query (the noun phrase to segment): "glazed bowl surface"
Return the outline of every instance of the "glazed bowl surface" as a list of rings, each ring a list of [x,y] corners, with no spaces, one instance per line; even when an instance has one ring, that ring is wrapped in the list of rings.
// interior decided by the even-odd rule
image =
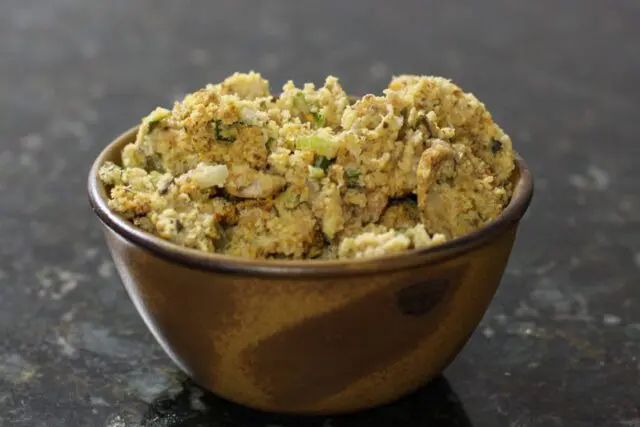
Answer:
[[[521,220],[533,195],[533,180],[525,162],[517,156],[513,199],[501,215],[479,230],[435,247],[382,258],[352,261],[291,261],[242,259],[180,247],[141,230],[108,208],[107,190],[98,178],[98,170],[105,161],[120,163],[120,149],[135,138],[135,127],[118,137],[98,156],[89,174],[88,187],[90,205],[101,221],[109,250],[129,296],[153,335],[178,367],[204,387],[223,398],[261,410],[290,413],[327,414],[350,412],[389,402],[425,384],[452,361],[481,320],[501,280]]]

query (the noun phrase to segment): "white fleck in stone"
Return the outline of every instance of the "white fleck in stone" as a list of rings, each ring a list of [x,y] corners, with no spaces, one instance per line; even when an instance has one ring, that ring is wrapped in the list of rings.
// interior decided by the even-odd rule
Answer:
[[[603,323],[608,326],[613,326],[617,325],[621,323],[621,319],[619,316],[612,314],[605,314],[603,317]]]
[[[90,401],[91,405],[96,406],[110,406],[107,401],[103,398],[98,396],[90,396]]]
[[[155,369],[155,370],[143,372],[136,372],[132,374],[128,384],[131,391],[144,402],[150,404],[161,397],[175,397],[184,389],[175,376],[161,370]]]
[[[71,322],[73,319],[75,315],[75,310],[73,309],[67,312],[62,315],[61,320],[64,322]]]
[[[508,325],[507,330],[508,334],[523,336],[542,336],[542,330],[538,328],[534,322],[515,322]]]
[[[59,291],[51,295],[52,299],[56,300],[60,300],[61,299],[69,293],[76,289],[78,285],[78,282],[74,280],[70,280],[65,282],[61,284]]]
[[[570,175],[569,178],[569,183],[573,186],[579,189],[584,189],[588,187],[588,183],[587,179],[583,176],[579,175]]]
[[[21,153],[18,158],[21,167],[28,168],[34,167],[35,163],[33,159],[30,155],[23,153]]]
[[[194,387],[195,388],[191,388],[189,397],[190,405],[191,409],[201,412],[207,412],[207,406],[203,403],[202,398],[204,394],[202,390]]]
[[[68,342],[66,338],[62,336],[58,336],[56,340],[57,345],[61,348],[60,349],[61,353],[68,357],[73,357],[76,355],[77,351],[75,347],[74,347]]]
[[[97,248],[88,248],[85,253],[85,257],[89,260],[95,259],[98,255],[99,253],[99,249]]]
[[[523,273],[522,272],[521,270],[515,267],[508,267],[506,271],[506,273],[515,277],[521,277]]]
[[[608,174],[604,170],[594,165],[589,166],[587,171],[588,175],[593,179],[594,185],[596,189],[602,191],[607,189],[609,185],[610,181]]]
[[[494,318],[497,322],[497,323],[502,325],[506,324],[507,320],[507,316],[503,314],[497,314],[499,315],[495,315]]]
[[[98,268],[98,275],[103,278],[109,278],[113,276],[114,266],[113,262],[109,260],[103,260],[99,267]]]
[[[23,148],[28,150],[35,151],[41,149],[43,145],[43,137],[39,134],[31,134],[24,136],[26,137],[21,138],[20,142]]]
[[[540,314],[539,311],[534,308],[530,307],[525,301],[520,301],[519,306],[515,309],[514,314],[515,317],[539,317]]]
[[[56,267],[46,267],[36,272],[36,278],[41,286],[43,288],[37,293],[41,297],[45,297],[47,296],[54,300],[59,300],[63,298],[69,293],[76,289],[79,283],[85,279],[84,275],[66,270]]]
[[[39,283],[42,288],[47,289],[51,287],[54,283],[53,279],[49,276],[49,270],[50,269],[46,268],[36,272],[36,277]]]
[[[126,423],[125,422],[122,417],[118,415],[110,419],[107,423],[105,427],[127,427]]]
[[[0,354],[0,379],[15,384],[20,384],[29,381],[36,373],[36,367],[25,359],[20,355],[16,353],[9,353],[7,354]]]
[[[620,424],[625,427],[640,427],[640,418],[632,418],[634,419],[620,420]]]
[[[556,265],[556,261],[551,261],[549,262],[544,264],[540,266],[535,268],[534,273],[537,275],[543,275],[552,270]]]
[[[488,339],[490,339],[495,336],[495,330],[492,328],[488,326],[484,328],[483,327],[482,334]]]
[[[131,359],[138,358],[149,353],[147,347],[141,342],[113,336],[110,331],[102,327],[88,323],[75,324],[71,325],[71,329],[67,337],[69,344],[77,348],[83,349],[90,352],[112,358],[125,359]]]

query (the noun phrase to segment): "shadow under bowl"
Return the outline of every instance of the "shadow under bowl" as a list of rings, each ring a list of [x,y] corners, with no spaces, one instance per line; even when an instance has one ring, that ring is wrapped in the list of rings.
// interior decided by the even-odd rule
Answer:
[[[89,202],[103,226],[109,249],[129,296],[151,332],[174,362],[199,384],[225,399],[266,411],[305,414],[332,414],[350,412],[390,402],[416,389],[441,372],[452,361],[477,326],[496,291],[509,258],[519,223],[533,196],[533,181],[525,162],[518,156],[512,201],[498,218],[476,231],[435,247],[381,258],[349,261],[308,261],[252,260],[207,253],[178,246],[141,230],[108,208],[107,190],[98,177],[98,170],[105,161],[120,163],[120,150],[136,136],[133,128],[113,141],[96,159],[88,179]]]

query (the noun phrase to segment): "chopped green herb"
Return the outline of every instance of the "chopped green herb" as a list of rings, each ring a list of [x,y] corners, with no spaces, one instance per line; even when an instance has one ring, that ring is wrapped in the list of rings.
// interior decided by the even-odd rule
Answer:
[[[492,153],[495,154],[499,152],[502,148],[502,144],[500,141],[496,140],[492,140],[491,149]]]
[[[427,116],[425,115],[424,115],[420,117],[421,121],[424,126],[427,133],[426,137],[429,138],[436,136],[433,128]]]
[[[221,252],[226,246],[228,242],[227,236],[224,227],[219,223],[215,223],[216,234],[210,236],[215,247],[217,251]]]
[[[152,122],[149,122],[148,129],[149,129],[148,132],[151,133],[157,126],[160,122],[160,120]]]
[[[356,169],[350,168],[346,168],[345,170],[347,177],[347,182],[349,187],[357,186],[358,182],[358,178],[360,177],[361,173]]]
[[[162,120],[170,115],[170,111],[163,108],[157,108],[147,116],[144,120],[148,125],[149,132],[151,132],[160,122]]]
[[[320,155],[318,156],[317,156],[314,163],[314,167],[324,170],[328,169],[328,167],[332,164],[331,160],[324,156]]]
[[[276,142],[275,138],[270,137],[266,140],[265,145],[269,151],[273,151],[274,147],[274,146]]]
[[[324,127],[326,119],[324,113],[320,111],[313,114],[317,129],[318,128]]]
[[[172,176],[172,178],[161,183],[161,184],[158,188],[158,193],[161,195],[167,194],[169,189],[174,182],[174,178]]]
[[[216,120],[213,122],[213,126],[216,140],[226,143],[231,143],[235,141],[237,137],[237,130],[234,126],[236,123],[230,125],[226,125],[220,120]]]
[[[350,168],[346,168],[346,173],[349,178],[356,178],[360,176],[360,171]]]
[[[163,167],[162,161],[159,155],[157,154],[153,154],[150,156],[145,158],[145,169],[149,171],[154,171],[163,172],[164,168]]]

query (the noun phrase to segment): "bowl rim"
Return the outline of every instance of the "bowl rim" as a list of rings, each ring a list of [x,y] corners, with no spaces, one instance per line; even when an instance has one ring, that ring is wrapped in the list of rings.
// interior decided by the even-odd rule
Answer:
[[[101,222],[108,228],[127,241],[169,261],[195,269],[245,275],[250,274],[296,277],[307,276],[363,275],[386,271],[404,269],[441,262],[463,254],[493,239],[506,232],[521,220],[528,208],[532,198],[534,188],[532,175],[526,163],[517,152],[515,157],[516,169],[519,174],[510,202],[498,217],[472,232],[438,245],[426,248],[409,250],[402,253],[371,258],[343,260],[257,260],[201,251],[194,249],[183,247],[142,230],[108,207],[106,186],[98,178],[99,168],[126,144],[133,141],[137,132],[138,126],[134,126],[117,137],[102,150],[93,163],[88,178],[88,196],[90,206]]]

